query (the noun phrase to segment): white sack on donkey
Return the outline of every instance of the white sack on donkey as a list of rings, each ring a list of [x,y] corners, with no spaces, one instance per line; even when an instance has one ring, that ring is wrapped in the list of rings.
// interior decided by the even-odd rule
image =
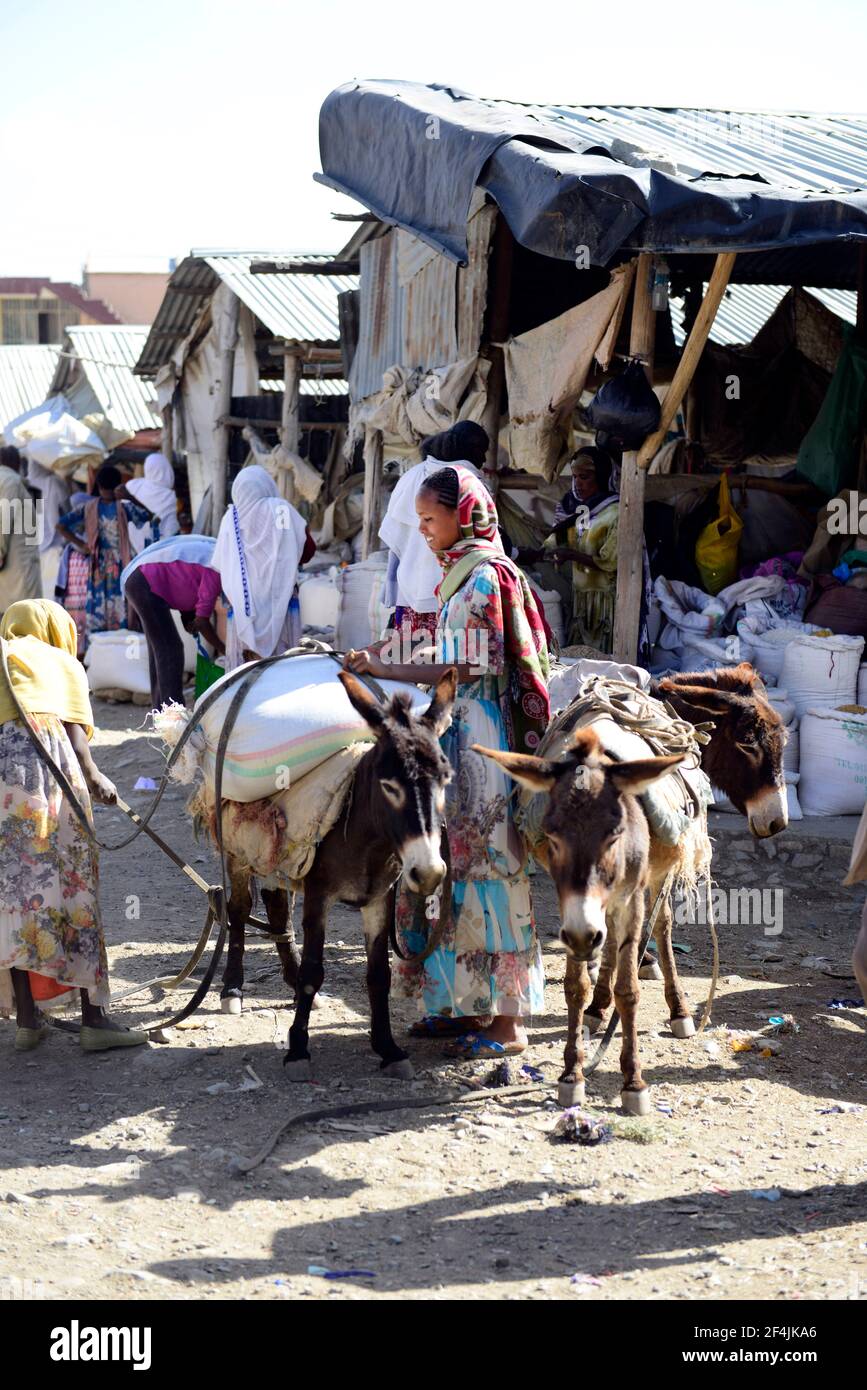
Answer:
[[[369,725],[353,707],[339,678],[339,664],[330,656],[314,654],[286,659],[264,670],[246,696],[229,737],[223,769],[222,797],[245,804],[285,790],[341,749],[359,740],[370,742],[374,736]],[[177,742],[190,719],[198,724],[172,773],[175,780],[188,784],[200,778],[213,789],[217,747],[227,714],[238,689],[238,670],[207,690],[190,713],[177,706],[168,706],[153,716],[155,732],[171,747]],[[421,714],[431,699],[415,686],[392,681],[379,682],[387,700],[400,690],[408,693],[414,711]],[[199,717],[197,713],[205,700],[224,687],[224,693]]]

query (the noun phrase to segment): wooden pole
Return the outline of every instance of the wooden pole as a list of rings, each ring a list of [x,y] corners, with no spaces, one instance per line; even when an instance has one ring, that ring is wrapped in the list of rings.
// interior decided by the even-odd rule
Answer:
[[[230,427],[227,423],[220,426],[217,422],[230,416],[234,367],[235,348],[239,324],[240,302],[236,295],[230,293],[226,307],[226,318],[221,327],[219,363],[219,373],[214,394],[215,410],[214,416],[215,448],[214,474],[212,480],[212,505],[211,509],[212,527],[215,534],[224,513],[226,504]]]
[[[616,661],[635,662],[637,654],[641,597],[643,581],[645,471],[639,467],[637,451],[624,453],[621,472],[618,529],[618,560],[613,643],[613,656]],[[651,303],[651,289],[654,270],[654,257],[648,253],[640,253],[638,260],[634,287],[629,356],[640,358],[650,381],[652,381],[655,332],[655,318]]]
[[[365,431],[364,460],[365,464],[363,506],[362,543],[362,559],[367,559],[371,552],[379,547],[378,533],[381,516],[381,495],[383,452],[383,443],[381,431],[368,427]]]
[[[173,463],[174,447],[173,409],[170,403],[161,410],[162,423],[161,440],[161,451],[170,464]]]
[[[681,355],[680,360],[662,406],[659,428],[646,439],[638,455],[639,466],[645,469],[660,447],[680,405],[687,393],[730,278],[736,257],[734,253],[719,253],[717,257],[708,287]]]
[[[284,395],[282,405],[281,428],[281,442],[286,450],[294,454],[298,454],[299,440],[299,398],[300,364],[298,355],[291,351],[287,350],[284,357]]]
[[[496,345],[503,342],[508,334],[514,246],[514,237],[502,214],[498,213],[492,241],[491,260],[488,286],[487,317],[485,328],[486,351],[491,363],[487,386],[487,402],[482,422],[490,440],[485,470],[493,473],[497,466],[502,395],[505,384],[505,366],[503,348]]]

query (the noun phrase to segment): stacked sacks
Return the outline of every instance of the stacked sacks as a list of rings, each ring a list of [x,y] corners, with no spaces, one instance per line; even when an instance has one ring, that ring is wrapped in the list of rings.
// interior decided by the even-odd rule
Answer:
[[[807,635],[797,637],[786,645],[780,679],[801,718],[811,709],[836,709],[842,705],[856,704],[858,672],[865,641],[864,637]]]
[[[840,815],[862,813],[867,792],[867,713],[858,712],[858,707],[847,709],[815,708],[805,713],[801,720],[801,797],[804,813],[810,815]]]

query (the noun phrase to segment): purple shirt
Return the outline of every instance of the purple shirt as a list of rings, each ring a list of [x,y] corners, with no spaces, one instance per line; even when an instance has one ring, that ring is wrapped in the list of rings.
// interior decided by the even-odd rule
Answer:
[[[195,611],[197,618],[208,618],[212,613],[221,589],[221,578],[219,572],[209,567],[182,561],[168,561],[160,563],[140,564],[139,568],[152,592],[162,598],[172,608],[184,612]]]

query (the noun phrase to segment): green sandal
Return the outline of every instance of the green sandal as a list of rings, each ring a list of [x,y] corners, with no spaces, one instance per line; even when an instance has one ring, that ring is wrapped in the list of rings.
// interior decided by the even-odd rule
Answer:
[[[80,1032],[80,1044],[83,1051],[88,1052],[100,1052],[120,1048],[136,1047],[148,1043],[149,1039],[146,1033],[132,1030],[124,1032],[82,1025]]]
[[[17,1026],[14,1047],[16,1051],[25,1052],[34,1050],[48,1037],[49,1028],[46,1024],[36,1028]]]

